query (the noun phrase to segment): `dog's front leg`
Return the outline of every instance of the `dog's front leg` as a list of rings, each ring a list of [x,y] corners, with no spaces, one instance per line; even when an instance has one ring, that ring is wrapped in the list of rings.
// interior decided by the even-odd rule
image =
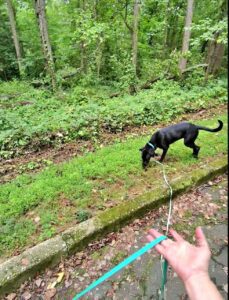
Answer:
[[[163,152],[159,161],[159,162],[163,162],[164,159],[168,150],[168,148],[164,149],[163,148]]]

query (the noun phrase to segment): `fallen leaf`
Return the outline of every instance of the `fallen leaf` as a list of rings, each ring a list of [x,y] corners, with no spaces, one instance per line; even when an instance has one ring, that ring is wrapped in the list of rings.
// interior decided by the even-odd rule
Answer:
[[[68,281],[66,279],[65,284],[65,288],[67,288],[71,286],[72,284],[72,280]]]
[[[35,283],[38,288],[41,286],[42,281],[43,280],[39,278],[39,279],[36,280]]]
[[[51,270],[47,270],[46,275],[49,277],[51,277],[53,273]]]
[[[60,272],[59,274],[58,272],[58,277],[56,281],[58,282],[56,283],[60,283],[62,280],[64,276],[64,272]]]
[[[12,293],[10,294],[5,298],[8,300],[14,300],[16,298],[17,294],[16,293]]]
[[[84,281],[84,277],[80,277],[79,275],[78,279],[80,282]]]
[[[63,134],[59,132],[57,132],[56,135],[58,137],[63,137]]]
[[[75,266],[77,266],[81,264],[83,262],[79,259],[76,259],[75,262]]]
[[[70,277],[70,273],[67,271],[65,271],[65,280],[68,281]]]
[[[31,299],[32,295],[27,291],[22,294],[22,299],[27,300]]]
[[[110,246],[114,246],[116,242],[115,240],[112,240],[111,244],[110,245]]]
[[[34,219],[35,223],[39,223],[40,221],[40,217],[38,216]]]
[[[56,287],[57,281],[55,281],[50,283],[49,283],[47,287],[47,290],[51,290],[54,289],[55,285]]]
[[[56,289],[54,288],[52,289],[51,289],[45,292],[44,299],[46,300],[50,300],[54,297],[56,293]]]

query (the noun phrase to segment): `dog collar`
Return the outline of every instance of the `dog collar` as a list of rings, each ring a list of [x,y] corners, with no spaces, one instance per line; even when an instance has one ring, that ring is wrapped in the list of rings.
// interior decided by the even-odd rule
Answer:
[[[155,147],[152,143],[148,142],[147,144],[153,148],[155,151]]]

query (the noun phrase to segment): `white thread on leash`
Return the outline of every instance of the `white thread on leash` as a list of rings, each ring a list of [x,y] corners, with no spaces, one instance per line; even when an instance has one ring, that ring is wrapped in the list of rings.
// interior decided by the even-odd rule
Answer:
[[[153,161],[162,166],[163,173],[163,177],[165,182],[168,187],[170,192],[169,195],[170,193],[169,200],[169,211],[167,220],[166,231],[166,236],[168,233],[170,222],[172,211],[172,198],[173,192],[172,188],[167,179],[164,167],[164,165],[158,161],[154,159],[153,160]]]
[[[167,179],[165,171],[164,165],[158,161],[154,159],[152,160],[162,167],[163,175],[164,180],[169,189],[169,211],[167,220],[166,231],[166,237],[168,234],[168,232],[170,224],[171,217],[172,211],[172,198],[173,192],[172,188]],[[165,286],[163,295],[162,296],[160,291],[159,298],[165,300],[166,300],[166,288]],[[161,270],[163,276],[163,265],[164,259],[162,255],[161,256]]]

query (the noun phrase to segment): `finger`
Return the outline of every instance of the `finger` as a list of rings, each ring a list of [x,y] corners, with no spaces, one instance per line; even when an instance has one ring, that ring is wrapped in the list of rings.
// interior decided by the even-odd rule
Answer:
[[[158,231],[154,229],[150,229],[149,231],[150,235],[151,235],[155,238],[157,238],[161,236],[162,236],[162,234],[158,232]]]
[[[155,247],[155,248],[160,254],[164,255],[165,254],[165,250],[164,247],[159,244],[158,243]],[[153,241],[154,239],[151,235],[147,235],[146,237],[149,242]]]
[[[170,228],[170,232],[175,241],[179,242],[184,241],[184,240],[181,235],[178,234],[175,230],[171,229]]]
[[[152,237],[157,238],[161,236],[163,235],[161,234],[157,231],[154,229],[150,229],[149,232]],[[162,246],[166,247],[170,246],[173,242],[173,241],[167,238],[167,239],[162,241],[161,244]]]
[[[202,230],[201,227],[197,227],[195,231],[196,243],[197,246],[202,247],[208,247],[208,243]]]

